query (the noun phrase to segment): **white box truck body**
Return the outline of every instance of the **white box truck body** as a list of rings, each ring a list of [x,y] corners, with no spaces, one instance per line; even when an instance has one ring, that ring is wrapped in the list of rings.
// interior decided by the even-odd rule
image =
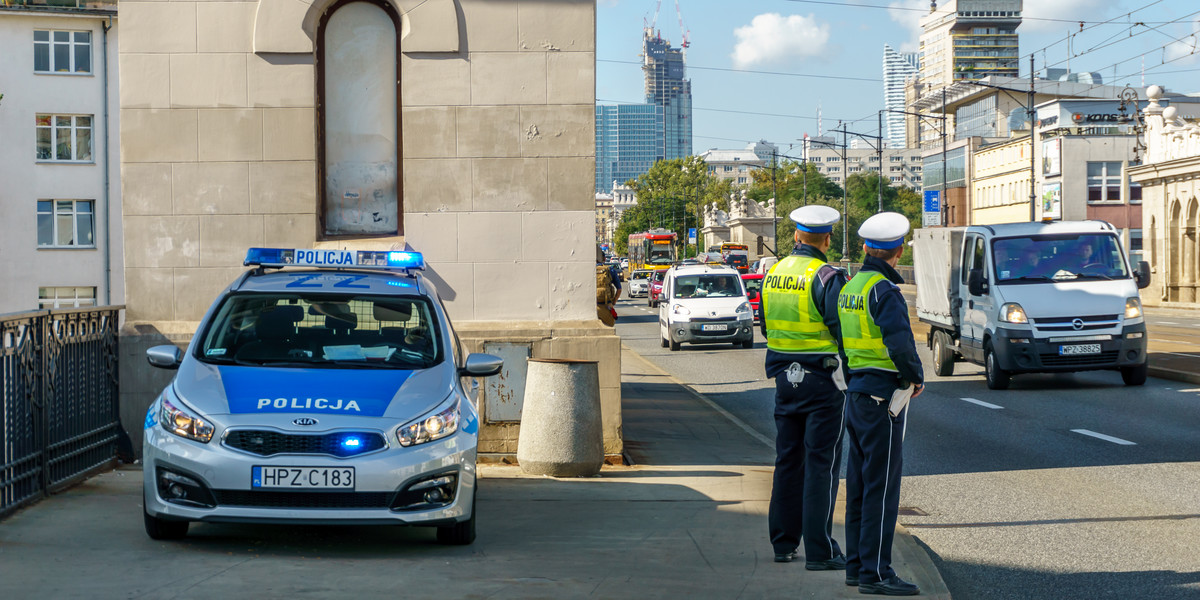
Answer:
[[[917,287],[917,318],[930,325],[929,343],[938,375],[952,375],[954,362],[964,360],[985,366],[989,388],[1006,389],[1013,373],[1064,372],[1107,369],[1119,370],[1126,384],[1139,385],[1145,382],[1147,369],[1146,330],[1138,290],[1150,284],[1148,264],[1130,265],[1116,231],[1104,221],[1026,223],[919,229],[914,234],[913,253]]]

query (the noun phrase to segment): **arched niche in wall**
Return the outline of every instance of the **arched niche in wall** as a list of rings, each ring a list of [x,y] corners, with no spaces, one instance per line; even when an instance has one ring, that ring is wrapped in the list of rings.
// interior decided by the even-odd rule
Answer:
[[[338,0],[259,0],[254,27],[254,53],[313,53],[318,27],[323,14]],[[400,16],[399,31],[403,53],[451,53],[460,51],[460,13],[456,0],[383,0],[390,4]]]

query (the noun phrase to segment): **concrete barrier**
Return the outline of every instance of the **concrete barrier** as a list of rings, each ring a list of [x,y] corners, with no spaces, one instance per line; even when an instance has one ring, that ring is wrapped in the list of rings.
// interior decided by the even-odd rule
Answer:
[[[518,444],[517,460],[525,473],[565,477],[594,475],[599,473],[604,457],[598,362],[594,361],[559,359],[529,359]]]

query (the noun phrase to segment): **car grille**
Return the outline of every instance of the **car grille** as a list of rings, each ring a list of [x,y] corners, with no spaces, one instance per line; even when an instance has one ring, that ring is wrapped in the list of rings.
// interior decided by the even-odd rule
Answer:
[[[1042,364],[1046,366],[1078,366],[1101,365],[1117,362],[1119,351],[1108,351],[1097,354],[1062,356],[1055,354],[1042,354],[1041,357]]]
[[[275,508],[359,509],[387,508],[395,492],[325,492],[214,490],[218,506],[233,506]]]
[[[377,432],[342,431],[324,434],[294,434],[265,430],[233,430],[226,435],[223,444],[228,447],[261,456],[270,456],[278,454],[319,454],[345,458],[375,451],[386,447],[386,442],[381,434]],[[359,438],[360,444],[352,447],[344,444],[345,440],[351,437]]]
[[[1032,319],[1033,323],[1038,330],[1048,332],[1062,332],[1087,331],[1113,328],[1120,324],[1119,315],[1098,315],[1078,317],[1083,325],[1077,330],[1072,323],[1077,317],[1064,317],[1036,318]]]

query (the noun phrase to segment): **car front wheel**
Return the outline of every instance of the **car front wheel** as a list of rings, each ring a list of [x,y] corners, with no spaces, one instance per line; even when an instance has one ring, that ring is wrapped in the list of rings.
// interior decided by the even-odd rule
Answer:
[[[470,545],[476,540],[476,527],[477,507],[475,501],[476,495],[473,489],[471,506],[472,510],[471,516],[468,520],[460,522],[450,526],[440,527],[437,528],[437,539],[439,543],[446,545]]]
[[[986,348],[985,363],[986,380],[988,388],[994,390],[1003,390],[1008,389],[1011,379],[1011,374],[999,367],[995,354],[990,345]]]
[[[144,508],[144,525],[146,533],[151,539],[158,540],[177,540],[185,537],[189,527],[189,521],[177,521],[162,519],[151,515]]]

